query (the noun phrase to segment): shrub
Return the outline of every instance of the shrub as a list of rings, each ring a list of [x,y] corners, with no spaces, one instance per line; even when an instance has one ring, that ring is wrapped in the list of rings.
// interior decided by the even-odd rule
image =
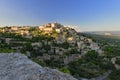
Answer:
[[[42,66],[46,66],[45,62],[42,61],[36,58],[30,58],[32,61],[37,63]]]
[[[116,64],[119,64],[120,66],[120,58],[116,58]]]
[[[58,69],[62,72],[66,73],[71,74],[70,70],[67,68],[63,67],[63,68]]]
[[[109,76],[110,80],[120,80],[120,70],[116,70],[112,71],[112,72]]]

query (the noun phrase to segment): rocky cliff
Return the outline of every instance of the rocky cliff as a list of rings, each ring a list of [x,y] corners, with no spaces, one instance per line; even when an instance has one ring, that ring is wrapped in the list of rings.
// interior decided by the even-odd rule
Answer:
[[[25,55],[17,53],[9,53],[11,54],[4,53],[0,53],[0,80],[78,80],[69,75],[58,71],[58,70],[48,68],[44,68],[34,62],[33,62],[26,57]]]

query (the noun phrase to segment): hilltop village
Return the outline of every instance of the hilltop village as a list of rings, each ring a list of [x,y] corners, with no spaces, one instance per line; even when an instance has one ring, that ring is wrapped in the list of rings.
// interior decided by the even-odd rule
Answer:
[[[91,37],[87,34],[83,34],[79,32],[78,32],[73,28],[61,25],[62,24],[56,23],[47,23],[47,24],[40,26],[11,26],[1,27],[0,30],[0,53],[20,53],[24,54],[30,59],[35,62],[44,67],[49,67],[53,69],[57,69],[62,72],[67,73],[78,79],[85,78],[89,78],[87,79],[93,78],[97,78],[99,75],[100,77],[103,75],[102,79],[103,78],[106,78],[111,72],[112,71],[120,69],[119,65],[118,64],[116,68],[116,63],[119,63],[119,59],[118,61],[115,57],[114,59],[114,55],[119,55],[117,54],[110,54],[112,49],[112,52],[114,52],[116,48],[109,47],[109,44],[105,43],[100,37],[99,42],[96,38]]]
[[[0,30],[1,34],[2,33],[0,36],[0,43],[5,44],[0,46],[4,46],[8,46],[8,51],[10,51],[9,49],[14,52],[21,52],[25,54],[29,57],[36,57],[41,60],[49,60],[53,58],[56,60],[61,60],[66,64],[70,62],[71,61],[79,59],[80,57],[84,55],[90,50],[94,50],[100,54],[100,56],[103,52],[100,48],[97,43],[93,42],[92,39],[81,36],[77,33],[75,29],[69,27],[65,27],[62,25],[58,23],[49,23],[42,26],[28,27],[30,26],[18,26],[2,27]]]

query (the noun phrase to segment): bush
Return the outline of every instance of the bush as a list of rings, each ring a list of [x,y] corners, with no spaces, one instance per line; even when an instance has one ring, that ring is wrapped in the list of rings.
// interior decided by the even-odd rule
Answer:
[[[46,66],[45,62],[42,61],[36,58],[30,58],[32,61],[37,63],[42,66]]]
[[[49,60],[45,60],[46,65],[52,68],[62,68],[63,66],[63,61],[59,60],[54,60],[56,59],[52,58]]]
[[[67,68],[63,67],[63,68],[58,69],[62,72],[66,73],[71,74],[70,70]]]
[[[76,54],[80,53],[76,50],[78,49],[73,49],[75,48],[72,49],[69,51],[65,53],[65,55]]]
[[[115,69],[114,65],[110,62],[103,62],[105,63],[102,62],[98,65],[100,65],[100,68],[107,70]]]
[[[48,45],[44,45],[43,48],[48,52],[50,49],[51,51],[51,46],[47,44]]]
[[[97,65],[91,62],[92,61],[86,62],[85,62],[84,58],[82,59],[77,60],[79,61],[74,61],[69,63],[69,67],[68,67],[72,75],[77,78],[84,77],[89,78],[96,77],[100,75],[105,71],[103,70],[98,66],[100,65]]]
[[[69,47],[69,43],[67,42],[65,42],[59,45],[59,46],[63,48],[68,49]]]
[[[98,53],[97,53],[93,50],[92,50],[88,51],[88,52],[85,56],[84,58],[88,61],[97,61],[99,56],[98,57]]]
[[[120,58],[116,58],[116,64],[119,64],[120,66]]]
[[[16,52],[14,50],[6,48],[0,48],[0,53],[7,53]]]
[[[116,70],[112,71],[112,72],[109,76],[110,80],[120,80],[120,70]]]

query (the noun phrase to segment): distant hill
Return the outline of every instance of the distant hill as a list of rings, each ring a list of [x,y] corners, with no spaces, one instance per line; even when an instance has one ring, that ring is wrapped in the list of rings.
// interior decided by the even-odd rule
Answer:
[[[93,31],[89,32],[82,32],[85,33],[90,34],[101,35],[105,37],[113,38],[116,39],[120,39],[120,31]]]
[[[84,32],[87,33],[100,35],[107,35],[116,36],[120,36],[120,31],[92,31],[90,32]]]

